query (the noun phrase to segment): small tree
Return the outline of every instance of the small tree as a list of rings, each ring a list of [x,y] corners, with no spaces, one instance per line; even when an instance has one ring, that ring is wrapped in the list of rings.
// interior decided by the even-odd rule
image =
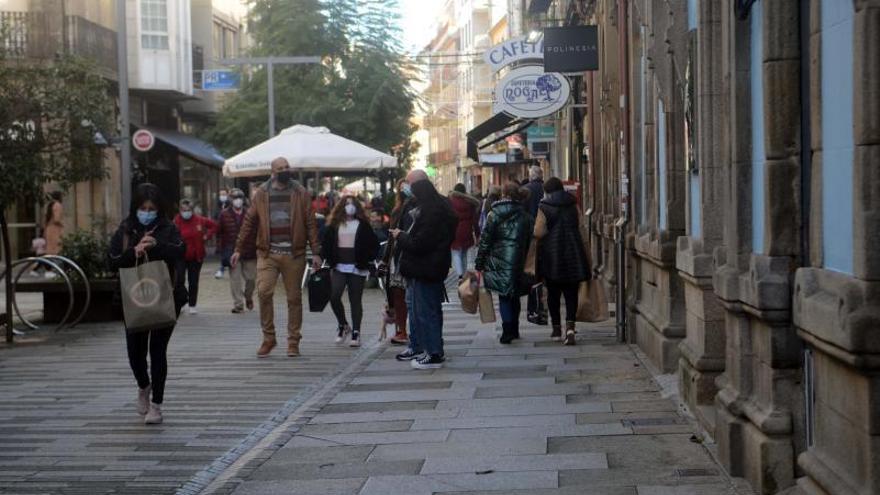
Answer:
[[[29,197],[42,197],[44,185],[52,181],[65,189],[78,182],[106,177],[106,172],[102,164],[101,151],[96,142],[96,133],[111,129],[111,103],[108,97],[109,83],[99,75],[92,64],[82,59],[69,56],[61,56],[51,63],[22,61],[9,58],[0,50],[0,178],[0,233],[2,237],[5,262],[6,312],[6,339],[12,341],[12,303],[11,270],[12,258],[6,214],[7,209],[17,201]]]

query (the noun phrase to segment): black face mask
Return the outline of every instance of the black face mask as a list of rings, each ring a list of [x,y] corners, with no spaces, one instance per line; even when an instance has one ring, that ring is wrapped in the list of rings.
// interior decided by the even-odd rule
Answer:
[[[282,171],[284,172],[278,172],[276,175],[277,181],[282,184],[284,184],[288,183],[291,179],[291,172],[287,171]]]

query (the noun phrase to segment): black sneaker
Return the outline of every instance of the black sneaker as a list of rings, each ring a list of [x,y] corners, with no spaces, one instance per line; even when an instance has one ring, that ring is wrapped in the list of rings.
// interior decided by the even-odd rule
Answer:
[[[349,325],[340,325],[337,331],[337,335],[335,341],[338,344],[344,342],[345,339],[350,330]]]
[[[355,330],[356,331],[352,331],[351,338],[351,340],[349,344],[350,347],[360,347],[359,331]]]
[[[418,359],[411,360],[411,367],[414,369],[424,370],[427,369],[437,369],[442,368],[443,364],[445,360],[442,355],[430,355],[426,354]]]
[[[573,330],[567,330],[566,333],[563,343],[563,345],[570,346],[576,345],[576,332]]]
[[[413,360],[421,357],[424,353],[417,353],[408,347],[402,352],[396,355],[396,360],[404,362]]]

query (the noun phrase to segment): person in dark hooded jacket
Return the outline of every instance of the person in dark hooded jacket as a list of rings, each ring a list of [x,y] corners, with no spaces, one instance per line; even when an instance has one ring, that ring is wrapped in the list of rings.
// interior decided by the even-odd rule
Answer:
[[[390,231],[400,251],[400,272],[407,283],[407,296],[410,313],[414,318],[410,323],[410,347],[398,356],[398,360],[410,360],[414,369],[433,369],[442,367],[444,359],[442,336],[443,315],[442,304],[445,294],[445,282],[451,263],[451,245],[453,241],[458,220],[447,199],[438,193],[423,170],[412,170],[407,177],[407,183],[413,194],[415,203],[409,214],[413,220],[407,231],[396,229]]]
[[[560,309],[561,297],[565,298],[566,312],[566,328],[564,340],[565,345],[575,345],[575,325],[578,301],[578,291],[580,283],[590,279],[591,271],[586,244],[587,236],[581,213],[578,209],[576,198],[565,190],[561,181],[554,177],[547,180],[544,185],[545,195],[541,202],[535,224],[534,234],[539,243],[537,253],[537,269],[539,277],[544,279],[548,293],[548,309],[551,317],[552,331],[551,337],[555,340],[560,340],[562,335]]]
[[[502,199],[493,204],[480,240],[476,262],[476,269],[482,273],[484,287],[489,290],[498,294],[502,326],[501,344],[507,344],[519,337],[519,322],[521,287],[521,279],[532,236],[534,222],[522,203],[529,193],[513,181],[504,187]]]

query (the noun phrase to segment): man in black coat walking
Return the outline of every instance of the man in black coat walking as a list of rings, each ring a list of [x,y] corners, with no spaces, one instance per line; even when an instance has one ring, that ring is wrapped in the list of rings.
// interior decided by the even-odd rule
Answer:
[[[395,239],[401,253],[399,265],[401,274],[407,282],[407,300],[410,307],[411,323],[410,347],[398,356],[398,360],[404,361],[409,360],[414,369],[433,369],[442,367],[444,360],[442,333],[443,320],[442,307],[445,291],[444,283],[451,264],[451,254],[450,247],[454,239],[458,220],[448,200],[439,194],[423,170],[412,170],[407,177],[407,183],[413,194],[414,206],[409,213],[413,221],[407,230],[394,229],[390,233]]]

